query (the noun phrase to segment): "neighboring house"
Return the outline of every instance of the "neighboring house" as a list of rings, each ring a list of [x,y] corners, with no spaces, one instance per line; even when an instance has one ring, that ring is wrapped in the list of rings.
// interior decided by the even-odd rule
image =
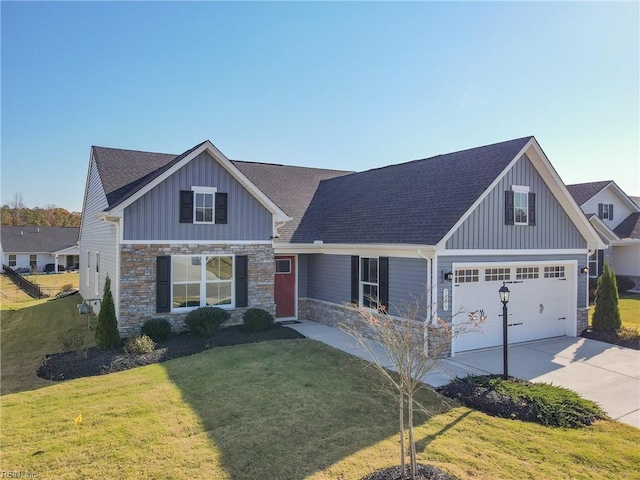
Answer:
[[[15,270],[23,269],[34,270],[40,272],[44,271],[47,264],[52,264],[57,272],[59,266],[68,269],[78,268],[79,260],[78,236],[79,228],[75,227],[21,226],[3,226],[1,228],[1,247],[3,264]]]
[[[590,258],[590,276],[597,277],[602,272],[603,262],[608,260],[618,275],[625,275],[631,277],[636,284],[636,288],[640,288],[640,206],[630,197],[623,192],[614,181],[602,181],[568,185],[567,189],[581,208],[604,242],[608,245],[608,249],[595,251]]]
[[[357,310],[347,305],[355,301],[369,308],[376,300],[395,316],[397,305],[428,292],[433,305],[427,335],[431,344],[446,340],[435,318],[456,324],[467,319],[466,314],[455,319],[451,312],[482,310],[487,319],[480,333],[467,333],[448,344],[451,353],[502,344],[502,321],[498,290],[506,281],[511,291],[511,343],[562,335],[576,336],[588,324],[587,277],[583,272],[589,252],[605,246],[568,192],[533,136],[358,173],[229,160],[208,140],[178,156],[98,147],[91,149],[80,236],[80,289],[85,300],[101,295],[105,277],[110,275],[121,334],[135,335],[144,321],[153,317],[164,317],[180,327],[186,313],[199,306],[213,305],[230,310],[235,323],[248,307],[266,308],[280,318],[303,318],[330,324],[357,319]]]

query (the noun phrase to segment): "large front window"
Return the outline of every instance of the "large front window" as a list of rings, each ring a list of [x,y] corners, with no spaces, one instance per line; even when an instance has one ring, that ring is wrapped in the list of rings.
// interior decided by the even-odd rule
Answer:
[[[195,256],[172,256],[172,305],[174,309],[182,308],[208,306],[231,307],[233,303],[233,256],[218,256],[199,255]]]
[[[361,258],[360,273],[360,299],[361,305],[367,308],[378,308],[378,258]]]

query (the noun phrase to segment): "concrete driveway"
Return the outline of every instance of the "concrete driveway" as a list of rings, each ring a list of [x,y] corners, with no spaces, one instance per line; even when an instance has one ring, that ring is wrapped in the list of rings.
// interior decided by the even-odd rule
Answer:
[[[560,337],[550,339],[509,346],[509,375],[532,381],[550,383],[572,389],[586,398],[597,402],[612,418],[640,429],[640,351],[616,346],[583,338]],[[496,374],[503,373],[502,347],[459,354],[447,361],[454,365]]]

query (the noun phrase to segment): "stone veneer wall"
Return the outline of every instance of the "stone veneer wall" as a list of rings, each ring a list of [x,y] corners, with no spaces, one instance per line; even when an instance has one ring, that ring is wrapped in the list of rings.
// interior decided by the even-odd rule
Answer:
[[[183,329],[186,313],[156,313],[156,257],[167,255],[207,254],[216,255],[248,255],[248,278],[249,306],[245,308],[237,308],[230,311],[231,317],[229,325],[241,323],[242,314],[249,308],[255,307],[264,309],[275,315],[274,290],[274,280],[275,266],[272,245],[252,244],[233,245],[163,244],[135,244],[120,246],[120,300],[118,316],[118,324],[121,335],[126,336],[136,335],[144,322],[151,318],[167,318],[175,330]]]
[[[588,324],[588,320],[589,308],[578,308],[576,316],[577,320],[576,325],[576,335],[579,336],[587,328]]]
[[[299,299],[298,306],[298,312],[299,318],[306,319],[336,328],[342,325],[357,325],[364,335],[370,338],[373,337],[365,321],[362,320],[357,310],[346,305],[341,305],[310,298]],[[439,356],[450,356],[451,350],[451,341],[446,329],[439,327],[428,326],[428,347],[438,351]],[[420,335],[423,342],[424,340],[424,331],[421,323],[416,323],[415,335]]]

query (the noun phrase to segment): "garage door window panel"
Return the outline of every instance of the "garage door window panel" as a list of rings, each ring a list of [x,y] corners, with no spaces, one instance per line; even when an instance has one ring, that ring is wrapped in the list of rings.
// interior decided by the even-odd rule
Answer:
[[[516,280],[535,279],[539,278],[539,267],[516,267]]]
[[[565,267],[563,266],[547,266],[549,267],[544,267],[544,278],[553,278],[564,279],[565,277]]]
[[[485,271],[485,281],[509,281],[511,278],[511,272],[510,268],[486,268]]]
[[[460,283],[474,283],[479,281],[479,269],[459,269],[461,270],[456,270],[455,275],[455,283],[459,284]]]

